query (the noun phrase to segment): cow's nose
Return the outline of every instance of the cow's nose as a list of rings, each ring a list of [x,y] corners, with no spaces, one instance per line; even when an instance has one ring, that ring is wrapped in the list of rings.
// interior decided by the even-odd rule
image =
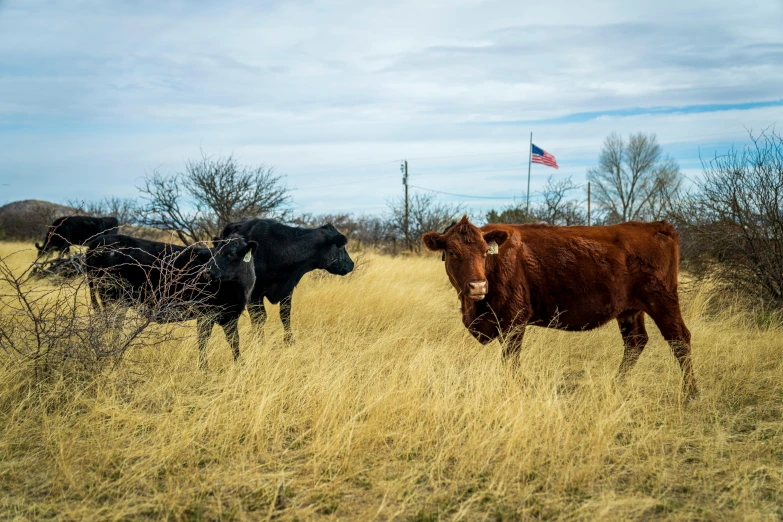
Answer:
[[[468,292],[470,296],[482,297],[488,293],[488,282],[485,280],[481,281],[472,281],[468,283]]]

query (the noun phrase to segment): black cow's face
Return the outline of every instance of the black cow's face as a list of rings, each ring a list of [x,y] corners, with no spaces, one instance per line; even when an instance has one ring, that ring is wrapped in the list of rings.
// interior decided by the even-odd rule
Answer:
[[[348,239],[330,224],[321,227],[326,233],[326,241],[320,252],[321,253],[319,267],[335,275],[345,275],[351,272],[354,267],[354,262],[350,257],[345,247]]]
[[[252,258],[258,244],[254,241],[247,242],[244,238],[237,236],[231,236],[228,238],[220,241],[215,248],[209,250],[212,254],[205,273],[207,279],[225,281],[236,281],[248,283],[251,287],[255,279],[254,265]]]
[[[43,246],[39,246],[38,243],[34,243],[36,248],[40,254],[46,254],[51,250],[56,248],[55,242],[56,244],[58,237],[56,234],[56,227],[49,225],[47,231],[43,241]],[[62,240],[59,242],[63,242]]]

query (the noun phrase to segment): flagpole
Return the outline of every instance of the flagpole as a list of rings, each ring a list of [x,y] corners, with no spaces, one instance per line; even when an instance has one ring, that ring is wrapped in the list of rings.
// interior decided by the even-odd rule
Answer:
[[[526,219],[530,218],[529,217],[530,190],[531,167],[532,159],[532,130],[530,136],[530,142],[528,158],[529,158],[528,172],[527,187],[527,192],[526,215]]]

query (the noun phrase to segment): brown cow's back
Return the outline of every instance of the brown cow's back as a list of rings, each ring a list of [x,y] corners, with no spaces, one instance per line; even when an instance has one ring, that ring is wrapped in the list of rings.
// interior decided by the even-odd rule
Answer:
[[[660,289],[676,293],[679,256],[676,230],[666,222],[643,223],[631,222],[617,225],[597,227],[559,227],[543,225],[485,225],[483,231],[503,229],[510,233],[510,239],[503,244],[498,255],[487,258],[487,277],[490,289],[486,304],[496,312],[504,309],[505,322],[513,322],[515,317],[528,316],[529,323],[571,330],[591,329],[607,322],[627,310],[643,310],[649,306],[648,297],[660,284]],[[517,303],[521,309],[526,305],[531,306],[530,315],[524,310],[514,310]]]

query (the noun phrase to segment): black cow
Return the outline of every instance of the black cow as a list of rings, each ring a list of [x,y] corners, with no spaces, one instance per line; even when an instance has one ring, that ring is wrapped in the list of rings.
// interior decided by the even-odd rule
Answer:
[[[240,356],[237,322],[247,304],[255,282],[255,272],[251,258],[258,244],[238,236],[221,241],[213,249],[195,246],[184,247],[120,235],[99,236],[89,242],[85,263],[93,306],[98,307],[98,295],[104,304],[113,303],[146,306],[156,322],[171,322],[198,319],[197,327],[201,366],[206,368],[206,345],[215,322],[222,327],[236,359]]]
[[[273,304],[280,303],[280,315],[285,331],[285,340],[288,344],[293,342],[290,320],[292,303],[292,295],[295,287],[306,273],[316,269],[323,269],[335,275],[346,275],[353,270],[354,264],[346,250],[347,238],[330,224],[314,229],[287,226],[270,219],[250,219],[226,225],[221,237],[226,238],[233,234],[237,234],[258,243],[259,255],[255,257],[256,280],[248,309],[253,323],[262,328],[267,318],[264,302],[264,296]]]
[[[53,251],[60,251],[60,257],[69,252],[70,245],[83,245],[92,239],[100,235],[117,234],[119,225],[117,217],[106,217],[102,218],[78,215],[57,218],[49,227],[42,247],[35,243],[40,255],[44,255]]]

